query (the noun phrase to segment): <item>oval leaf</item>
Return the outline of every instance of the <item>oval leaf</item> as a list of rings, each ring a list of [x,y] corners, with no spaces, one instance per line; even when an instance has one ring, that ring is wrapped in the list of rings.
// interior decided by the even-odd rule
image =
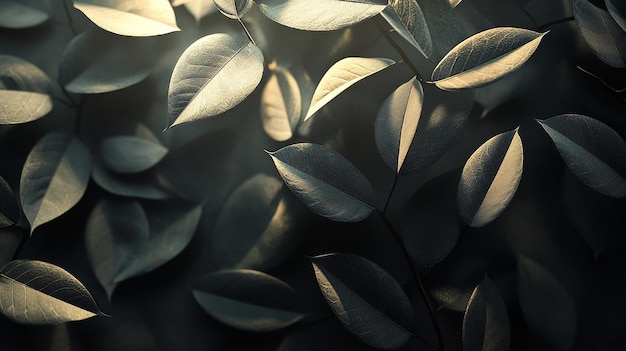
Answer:
[[[288,188],[308,207],[315,213],[332,220],[343,222],[354,222],[364,220],[373,210],[374,191],[372,186],[365,176],[345,158],[333,150],[317,144],[301,143],[287,146],[270,154],[278,171]]]
[[[559,152],[570,170],[585,184],[601,194],[616,198],[622,198],[626,196],[626,142],[615,131],[605,124],[587,116],[571,114],[553,117],[539,122],[555,144]]]
[[[537,48],[541,40],[546,33],[538,33],[527,29],[504,27],[497,27],[480,32],[463,41],[456,46],[438,63],[432,74],[432,80],[437,87],[446,90],[454,90],[479,87],[495,81],[518,68],[528,60]]]
[[[624,32],[626,32],[626,3],[621,0],[604,0],[608,11],[615,21]]]
[[[232,19],[236,19],[240,18],[250,9],[253,4],[253,1],[245,0],[213,0],[217,8],[221,13],[227,17]]]
[[[284,328],[295,323],[303,317],[301,304],[293,288],[284,282],[274,277],[259,271],[243,269],[219,271],[205,275],[193,291],[194,297],[206,312],[219,321],[234,328],[250,331],[261,332],[273,331]]]
[[[263,73],[263,55],[259,48],[249,41],[247,37],[235,34],[219,33],[201,38],[188,47],[179,59],[173,71],[169,86],[168,103],[171,126],[217,115],[227,111],[241,102],[254,90],[261,80]]]
[[[181,30],[177,27],[174,11],[168,0],[157,0],[145,1],[140,3],[126,0],[74,0],[74,7],[84,13],[90,20],[103,29],[116,34],[127,36],[153,36],[165,34]]]
[[[384,58],[348,57],[337,62],[324,74],[315,90],[309,109],[305,118],[305,121],[340,94],[356,83],[396,63],[393,60]]]
[[[122,173],[136,173],[147,170],[157,164],[167,153],[168,149],[161,145],[138,137],[130,136],[118,136],[105,139],[100,146],[100,155],[105,165],[112,171]]]
[[[153,174],[123,174],[110,172],[102,166],[96,163],[93,168],[91,176],[96,184],[109,193],[125,197],[156,200],[165,199],[171,195],[157,186],[157,182]]]
[[[301,118],[302,111],[301,94],[298,82],[288,69],[275,65],[272,69],[272,74],[268,80],[263,90],[261,97],[261,116],[265,132],[276,141],[284,141],[291,138]]]
[[[481,282],[474,290],[471,295],[466,308],[463,321],[462,331],[463,351],[492,351],[509,350],[511,334],[510,324],[506,307],[496,287],[486,275]]]
[[[461,217],[469,225],[473,227],[481,227],[487,225],[501,214],[512,199],[520,182],[523,168],[523,147],[517,129],[512,131],[499,134],[493,137],[480,146],[470,157],[464,167],[459,182],[457,200]]]
[[[424,92],[421,84],[415,77],[396,89],[383,103],[379,109],[375,123],[375,139],[378,150],[386,163],[394,170],[399,173],[410,147],[417,129],[422,109],[424,97]]]
[[[20,182],[20,197],[24,213],[31,226],[31,233],[39,226],[60,216],[76,205],[86,191],[92,167],[92,157],[88,148],[76,137],[61,133],[50,133],[39,140],[31,150],[26,160],[22,170]]]
[[[626,34],[607,11],[599,8],[586,0],[573,0],[573,12],[580,32],[585,41],[598,58],[608,65],[617,68],[622,68],[626,67]]]
[[[62,268],[46,262],[31,260],[17,260],[9,263],[0,270],[0,312],[15,322],[30,324],[54,324],[82,320],[98,315],[103,315],[88,291],[76,278]]]
[[[369,345],[384,349],[394,349],[399,348],[407,342],[411,335],[405,328],[411,327],[414,322],[413,310],[410,301],[399,283],[388,273],[379,266],[364,258],[350,254],[333,254],[315,257],[311,260],[319,287],[327,302],[337,317],[347,329]]]
[[[47,74],[35,65],[18,57],[7,55],[0,55],[0,89],[36,92],[46,94],[50,94],[53,90],[53,86],[51,81]]]
[[[370,18],[378,14],[383,11],[387,4],[387,0],[362,0],[358,1],[338,0],[318,0],[314,1],[306,0],[255,0],[262,12],[270,19],[285,26],[297,29],[311,31],[326,31],[335,30],[347,27]]]
[[[431,36],[421,8],[416,0],[392,0],[381,14],[382,16],[397,33],[426,57],[428,57],[432,54],[433,46]]]
[[[35,0],[28,1],[22,0],[4,0],[0,2],[0,27],[12,29],[20,29],[33,27],[44,23],[49,17],[46,4],[41,1]]]

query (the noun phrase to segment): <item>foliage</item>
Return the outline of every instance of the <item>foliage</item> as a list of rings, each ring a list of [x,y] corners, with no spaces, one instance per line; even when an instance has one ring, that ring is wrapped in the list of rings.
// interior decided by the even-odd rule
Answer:
[[[626,186],[626,86],[626,10],[620,0],[509,0],[494,2],[483,0],[123,0],[0,0],[0,327],[0,350],[354,350],[383,349],[420,350],[611,350],[624,348],[626,272],[624,229]]]

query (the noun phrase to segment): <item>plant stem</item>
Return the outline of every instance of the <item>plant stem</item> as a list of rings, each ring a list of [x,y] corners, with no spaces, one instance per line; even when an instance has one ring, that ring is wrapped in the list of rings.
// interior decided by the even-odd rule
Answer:
[[[237,21],[238,21],[245,32],[247,36],[251,42],[252,44],[256,46],[256,44],[251,34],[248,30],[247,28],[239,16],[237,16]]]
[[[403,62],[409,67],[419,81],[422,82],[423,80],[417,68],[411,61],[408,56],[405,52],[391,36],[389,31],[385,28],[381,22],[379,17],[374,18],[374,22],[379,31],[381,32],[387,41],[401,57]]]
[[[576,19],[572,16],[568,17],[556,20],[546,23],[542,25],[537,28],[537,31],[541,32],[554,25],[573,21]]]
[[[73,34],[76,36],[79,34],[75,26],[75,24],[71,16],[71,13],[66,0],[61,0],[63,3],[64,10],[68,20],[68,23]]]

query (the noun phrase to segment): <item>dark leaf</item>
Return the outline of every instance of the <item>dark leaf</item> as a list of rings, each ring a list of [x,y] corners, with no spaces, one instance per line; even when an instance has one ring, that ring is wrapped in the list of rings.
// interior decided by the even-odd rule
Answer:
[[[0,228],[0,266],[3,266],[12,260],[13,260],[20,246],[25,239],[24,231],[18,226],[8,227]]]
[[[606,7],[609,13],[624,32],[626,32],[626,3],[622,0],[605,0]]]
[[[390,24],[393,29],[397,32],[409,43],[422,53],[425,57],[429,57],[432,53],[433,48],[431,36],[423,13],[419,5],[416,0],[392,0],[381,14],[384,19]]]
[[[14,224],[19,220],[20,214],[20,209],[16,200],[14,192],[10,186],[3,177],[0,176],[0,228],[10,226]]]
[[[48,75],[35,65],[18,57],[7,55],[0,55],[0,89],[37,92],[44,94],[50,94],[53,90],[53,85]]]
[[[433,60],[439,60],[455,46],[466,38],[469,34],[467,30],[463,27],[461,16],[457,16],[450,3],[450,0],[418,0],[425,17],[430,34],[433,47],[433,52],[430,58]]]
[[[229,18],[234,19],[241,18],[250,9],[253,4],[253,1],[247,0],[213,0],[215,5],[222,14]]]
[[[261,116],[265,132],[276,141],[284,141],[291,138],[302,117],[302,98],[298,82],[287,68],[275,64],[271,66],[271,74],[263,90],[261,97]]]
[[[136,173],[144,171],[156,165],[166,154],[168,149],[157,143],[133,136],[118,136],[108,138],[102,141],[99,149],[101,157],[106,167],[115,172],[124,173]]]
[[[0,27],[4,28],[15,29],[30,28],[42,24],[49,18],[47,1],[43,0],[4,0],[0,2]]]
[[[626,67],[626,34],[613,18],[606,10],[598,8],[587,0],[573,0],[573,10],[577,25],[580,32],[585,41],[598,58],[606,64],[613,67],[620,68]]]
[[[135,198],[157,200],[165,199],[171,196],[164,190],[159,185],[153,174],[121,174],[110,172],[99,164],[95,164],[93,168],[91,176],[95,183],[109,193],[121,196]]]
[[[344,328],[337,319],[330,319],[321,322],[290,330],[286,336],[281,341],[277,351],[317,351],[321,350],[328,351],[340,351],[357,350],[362,351],[377,350],[363,343]]]

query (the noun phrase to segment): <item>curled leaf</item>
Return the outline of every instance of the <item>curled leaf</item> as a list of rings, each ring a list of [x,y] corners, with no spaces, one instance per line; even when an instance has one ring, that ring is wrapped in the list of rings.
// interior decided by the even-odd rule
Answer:
[[[41,24],[48,20],[49,16],[47,5],[46,3],[40,0],[5,0],[0,2],[0,27],[12,29],[20,29],[33,27]]]
[[[608,65],[617,68],[621,68],[626,67],[626,32],[618,25],[609,12],[596,6],[587,0],[573,0],[573,12],[580,32],[585,41],[598,58]]]
[[[160,161],[167,153],[168,149],[157,143],[133,136],[115,136],[103,140],[100,146],[100,155],[104,163],[110,170],[121,173],[136,173],[144,171],[152,167]]]
[[[261,98],[261,116],[265,132],[276,141],[284,141],[290,139],[293,135],[301,118],[302,113],[301,92],[297,81],[288,69],[278,66],[272,69],[272,73],[263,90]]]

